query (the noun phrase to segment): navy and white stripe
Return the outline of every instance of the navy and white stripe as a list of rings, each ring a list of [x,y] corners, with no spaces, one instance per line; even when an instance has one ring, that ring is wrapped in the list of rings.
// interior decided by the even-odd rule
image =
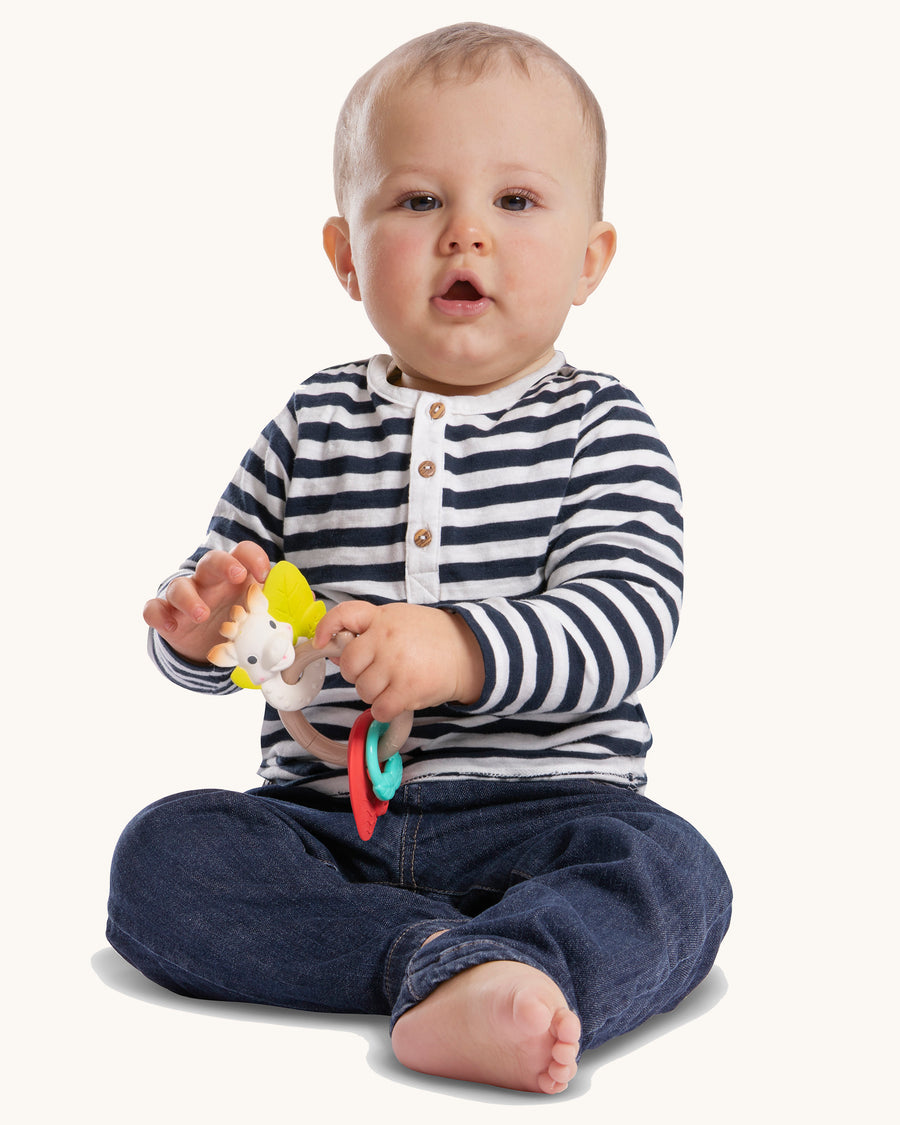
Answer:
[[[190,571],[205,551],[250,539],[262,544],[273,561],[285,557],[297,565],[326,606],[349,598],[439,605],[462,615],[479,640],[485,660],[486,682],[482,698],[470,707],[450,705],[418,714],[405,757],[405,778],[589,776],[640,789],[651,735],[636,694],[657,674],[677,628],[682,585],[680,492],[674,466],[650,420],[635,396],[611,377],[574,369],[558,352],[552,364],[529,378],[484,396],[441,397],[392,384],[387,356],[319,372],[303,384],[252,447],[215,510],[206,542],[184,565]],[[301,753],[268,707],[262,729],[262,776],[273,781],[304,779],[328,792],[346,792],[346,773]],[[363,705],[334,670],[307,716],[324,733],[343,740]],[[188,689],[220,693],[235,690],[226,673],[188,666],[154,634],[150,648],[164,673]]]

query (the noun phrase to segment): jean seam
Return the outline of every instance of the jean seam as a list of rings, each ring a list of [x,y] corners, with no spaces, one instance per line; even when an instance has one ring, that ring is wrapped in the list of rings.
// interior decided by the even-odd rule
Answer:
[[[410,859],[410,879],[412,887],[418,889],[416,878],[415,869],[418,835],[422,824],[423,816],[420,810],[413,833],[412,844],[412,849]]]
[[[409,886],[416,890],[414,870],[416,840],[422,817],[421,807],[418,798],[418,789],[411,785],[406,792],[407,800],[403,826],[401,830],[401,841],[399,859],[399,872],[400,886]],[[413,815],[417,816],[415,827],[412,831],[412,852],[408,866],[409,874],[409,883],[406,876],[407,868],[406,859],[409,835],[409,821]]]
[[[417,885],[413,888],[407,883],[385,880],[374,880],[367,880],[367,885],[374,886],[381,886],[404,890],[412,890],[417,894],[427,897],[433,895],[452,900],[463,899],[474,891],[479,891],[492,894],[503,894],[508,888],[501,886],[492,886],[476,883],[467,886],[460,890],[456,890],[428,885]]]

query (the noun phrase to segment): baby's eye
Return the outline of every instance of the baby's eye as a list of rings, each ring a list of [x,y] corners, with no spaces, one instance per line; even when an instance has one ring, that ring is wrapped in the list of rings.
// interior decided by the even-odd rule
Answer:
[[[440,208],[442,205],[439,199],[431,194],[427,193],[415,193],[400,200],[399,205],[407,209],[418,212],[426,212]]]
[[[523,192],[512,192],[503,194],[496,202],[496,206],[509,211],[519,212],[529,210],[535,205],[536,201],[534,197],[529,193]]]

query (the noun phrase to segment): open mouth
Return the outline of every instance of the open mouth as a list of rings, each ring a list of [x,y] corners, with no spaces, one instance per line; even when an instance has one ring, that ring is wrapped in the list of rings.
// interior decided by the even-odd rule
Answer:
[[[477,318],[487,311],[493,303],[492,299],[481,292],[478,286],[477,278],[473,280],[471,276],[451,274],[444,283],[447,287],[442,294],[433,298],[433,304],[442,314],[456,318]]]
[[[431,298],[432,305],[443,315],[466,321],[483,316],[494,303],[493,299],[480,292],[478,278],[475,274],[460,270],[451,272],[439,283],[445,287],[442,294]]]
[[[478,302],[483,296],[471,282],[467,281],[455,281],[443,295],[443,300],[467,302]]]

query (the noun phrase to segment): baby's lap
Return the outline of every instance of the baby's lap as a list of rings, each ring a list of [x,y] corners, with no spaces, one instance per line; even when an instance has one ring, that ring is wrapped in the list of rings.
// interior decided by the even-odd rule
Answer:
[[[383,869],[396,864],[402,883],[406,867],[410,881],[449,892],[476,881],[498,892],[510,882],[574,866],[613,867],[623,873],[627,867],[692,870],[718,863],[712,850],[697,830],[682,818],[632,790],[598,781],[568,780],[420,782],[402,786],[369,842],[357,840],[348,800],[317,793],[302,785],[267,786],[244,793],[218,789],[192,790],[162,798],[141,811],[128,828],[143,835],[211,835],[251,843],[259,836],[303,837],[308,852],[326,848],[328,856],[351,862],[359,878],[371,864]]]
[[[580,779],[502,780],[425,781],[403,785],[379,821],[372,839],[358,847],[370,861],[396,868],[424,887],[449,891],[480,881],[486,889],[500,890],[512,881],[575,865],[650,864],[664,868],[673,864],[690,869],[717,861],[701,834],[683,818],[632,790],[600,781]],[[341,802],[304,791],[305,787],[266,787],[251,793],[276,809],[294,805],[292,812],[310,830],[331,840],[347,833],[346,825],[336,828],[332,814]]]
[[[420,845],[431,842],[440,847],[447,821],[461,819],[459,834],[471,862],[483,850],[490,867],[513,870],[517,877],[531,878],[572,866],[617,867],[621,870],[631,864],[669,866],[702,864],[712,850],[697,830],[683,818],[633,790],[601,781],[579,779],[554,781],[516,782],[499,789],[496,801],[435,819],[425,816],[417,834]]]

